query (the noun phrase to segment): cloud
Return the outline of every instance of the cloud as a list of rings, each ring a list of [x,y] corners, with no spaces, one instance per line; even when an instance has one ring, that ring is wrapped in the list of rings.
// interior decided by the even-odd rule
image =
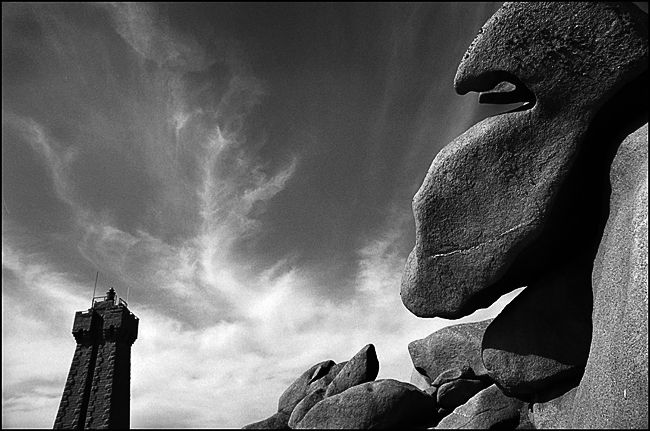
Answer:
[[[188,71],[204,70],[217,60],[204,60],[209,56],[203,46],[192,38],[174,31],[151,5],[109,5],[118,32],[142,58],[156,60],[153,83],[146,86],[148,92],[142,100],[136,102],[127,97],[119,101],[131,110],[141,103],[149,101],[152,105],[145,110],[161,121],[151,121],[141,112],[133,112],[143,138],[128,153],[140,154],[148,176],[164,192],[158,196],[157,190],[143,189],[140,201],[149,201],[150,212],[162,214],[170,201],[184,212],[199,215],[198,223],[192,231],[186,229],[182,238],[155,234],[146,219],[135,229],[120,222],[119,212],[127,206],[113,205],[99,209],[88,204],[83,176],[79,175],[79,155],[88,149],[68,142],[63,146],[42,123],[10,112],[5,116],[9,125],[17,130],[44,162],[57,197],[72,210],[80,237],[78,251],[86,260],[111,278],[134,289],[135,298],[169,306],[170,300],[160,300],[163,296],[174,297],[182,302],[181,310],[192,309],[202,318],[211,313],[232,319],[235,299],[248,289],[231,274],[246,263],[231,261],[229,253],[233,243],[255,232],[260,224],[248,215],[263,211],[264,204],[283,189],[294,173],[297,159],[293,158],[276,172],[271,171],[248,150],[244,129],[247,116],[259,103],[264,93],[263,83],[252,76],[234,73],[241,68],[231,56],[224,59],[232,70],[223,91],[209,91],[199,104],[188,91]],[[182,158],[194,160],[199,174],[185,182]],[[64,25],[56,32],[64,40],[69,36],[70,27]],[[129,175],[123,164],[112,167],[123,173],[122,178]],[[146,75],[148,69],[142,65],[142,72]],[[67,52],[63,47],[56,52]]]
[[[256,223],[247,217],[255,204],[264,203],[280,192],[295,171],[295,161],[271,176],[239,149],[238,134],[223,135],[218,127],[205,147],[205,169],[196,190],[200,193],[202,228],[196,235],[178,244],[170,244],[141,229],[131,234],[112,225],[109,217],[92,214],[76,201],[65,157],[60,154],[60,147],[49,138],[43,127],[32,121],[17,121],[27,129],[31,145],[45,159],[59,197],[75,209],[83,235],[78,247],[82,254],[133,288],[130,305],[140,320],[140,335],[134,346],[132,360],[132,426],[137,427],[237,427],[272,415],[281,392],[306,368],[329,357],[337,362],[347,360],[365,344],[375,343],[380,361],[380,377],[407,380],[412,370],[406,344],[448,324],[440,319],[424,320],[411,315],[400,303],[398,291],[403,262],[398,245],[408,219],[395,211],[380,234],[369,238],[357,252],[359,263],[356,293],[340,304],[312,293],[310,274],[298,268],[288,269],[282,261],[262,274],[232,261],[231,246],[239,236],[256,231]],[[74,282],[74,276],[59,272],[41,256],[27,255],[12,245],[11,234],[3,242],[3,270],[11,275],[5,287],[3,276],[3,341],[13,348],[3,358],[3,406],[9,415],[4,424],[50,426],[58,406],[58,392],[62,390],[74,345],[69,330],[73,312],[87,307],[87,300],[78,294],[88,289]],[[228,176],[213,170],[221,157],[229,157],[237,155]],[[47,304],[47,312],[34,314],[24,304]],[[41,408],[37,416],[28,404],[29,399]],[[494,309],[483,313],[486,319]],[[48,352],[47,360],[40,352]]]
[[[71,310],[80,310],[89,306],[90,292],[86,286],[80,286],[70,274],[61,273],[42,261],[42,256],[24,255],[13,248],[3,232],[2,255],[2,336],[3,343],[2,356],[2,427],[49,427],[53,424],[74,349],[75,343],[70,331],[74,314]],[[85,298],[78,295],[81,291],[89,292]]]
[[[201,216],[201,227],[193,235],[171,244],[143,228],[130,232],[120,227],[113,213],[97,210],[85,203],[73,162],[81,150],[73,144],[61,145],[42,123],[10,112],[5,117],[45,164],[56,196],[72,210],[79,235],[78,252],[110,279],[119,281],[121,296],[131,286],[130,306],[141,319],[141,333],[133,355],[133,424],[165,426],[198,424],[227,426],[237,421],[244,401],[244,392],[254,393],[258,380],[269,380],[260,374],[268,370],[268,350],[277,354],[285,349],[269,344],[271,330],[281,330],[286,324],[297,325],[302,321],[274,321],[262,336],[259,330],[271,311],[283,308],[280,300],[293,288],[290,274],[279,278],[269,289],[254,278],[235,274],[237,268],[228,251],[234,241],[259,227],[247,216],[281,191],[295,170],[295,159],[273,174],[245,149],[243,129],[246,116],[258,103],[263,91],[260,82],[249,76],[232,75],[224,94],[214,94],[215,102],[194,108],[183,88],[184,71],[208,67],[210,62],[194,58],[202,55],[196,45],[185,40],[175,43],[166,28],[157,28],[149,13],[135,5],[136,11],[127,10],[118,23],[122,35],[147,59],[153,59],[161,69],[156,76],[172,84],[152,86],[149,90],[161,93],[152,100],[164,102],[157,109],[173,127],[171,136],[144,121],[145,144],[141,150],[149,172],[171,183],[180,177],[176,158],[160,158],[165,148],[192,152],[202,169],[197,182],[191,185],[200,205],[194,208]],[[74,312],[87,307],[87,299],[78,295],[88,289],[74,282],[74,274],[60,273],[45,255],[26,254],[18,245],[23,240],[3,220],[3,290],[3,344],[12,348],[3,350],[3,413],[3,426],[51,426],[75,345],[69,331]],[[226,416],[214,417],[214,405],[228,406]],[[171,413],[167,423],[149,412],[163,410]],[[253,408],[247,410],[253,414],[261,412]],[[191,126],[193,134],[183,134]]]
[[[223,215],[214,223],[215,214],[204,213],[205,229],[202,234],[180,246],[172,246],[141,230],[135,236],[109,225],[83,220],[84,236],[79,246],[85,255],[116,272],[140,290],[133,293],[132,309],[140,318],[140,335],[133,349],[132,398],[133,426],[214,426],[237,427],[272,414],[279,395],[305,368],[328,357],[343,362],[370,341],[376,345],[380,359],[382,377],[408,378],[410,367],[406,344],[444,325],[442,321],[426,321],[413,317],[399,302],[398,287],[403,262],[396,246],[406,220],[390,219],[381,236],[371,238],[359,251],[360,267],[357,294],[344,304],[336,304],[311,294],[309,275],[297,269],[283,270],[283,262],[260,275],[231,271],[228,245],[233,236],[247,232],[246,214],[254,202],[270,199],[291,176],[292,165],[269,179],[260,173],[242,195],[229,191],[206,196],[206,205],[212,202]],[[24,403],[37,397],[45,413],[32,419],[42,426],[51,423],[58,404],[56,387],[61,391],[74,344],[68,330],[73,312],[86,307],[87,300],[77,295],[87,289],[41,261],[39,256],[23,255],[11,246],[10,234],[3,243],[3,266],[17,281],[7,288],[3,283],[3,320],[3,339],[14,353],[3,356],[3,402],[12,419],[34,413]],[[60,182],[60,191],[69,189],[63,166],[40,128],[33,125],[40,146],[36,146],[50,164],[53,180]],[[186,313],[172,313],[155,299],[167,294],[186,306]],[[50,383],[37,385],[38,391],[24,392],[20,375]],[[47,304],[47,314],[32,314],[25,304]],[[39,352],[48,351],[60,366],[52,368]],[[209,173],[205,178],[211,188],[219,185]],[[70,193],[60,194],[76,208]],[[197,316],[188,327],[187,314]],[[209,295],[215,291],[225,293],[221,298]],[[156,411],[167,411],[167,416],[152,415]],[[233,309],[225,311],[224,302]]]
[[[307,287],[310,281],[294,271],[250,281],[266,286],[255,296],[240,302],[239,319],[217,321],[201,327],[192,327],[161,309],[148,306],[142,302],[131,308],[140,319],[139,337],[133,347],[132,364],[132,426],[137,427],[238,427],[272,414],[280,394],[303,371],[313,364],[325,359],[346,360],[364,345],[371,342],[376,345],[380,361],[380,379],[389,377],[407,380],[412,368],[406,347],[409,341],[422,337],[450,322],[414,318],[399,302],[395,283],[402,265],[391,250],[392,241],[390,232],[384,241],[373,241],[362,252],[364,273],[360,287],[362,294],[346,304],[336,304],[311,296]],[[25,256],[3,241],[3,271],[9,272],[12,277],[3,277],[3,342],[13,349],[3,349],[3,408],[8,413],[6,425],[32,423],[36,426],[49,426],[53,421],[74,346],[69,330],[74,311],[87,308],[87,299],[71,292],[88,290],[34,256]],[[42,414],[26,420],[35,411],[26,403],[35,401],[37,405],[42,405]],[[32,313],[27,304],[43,304],[48,313]],[[167,411],[167,415],[153,415],[157,411]]]
[[[143,3],[113,3],[104,5],[112,14],[116,30],[125,41],[139,54],[146,59],[154,61],[159,67],[176,68],[187,71],[203,70],[212,64],[215,60],[212,54],[204,49],[196,40],[190,37],[185,37],[173,29],[158,12],[155,5]]]
[[[48,137],[42,126],[32,119],[18,116],[10,112],[3,112],[3,127],[8,127],[18,131],[21,136],[41,158],[51,178],[54,190],[60,200],[66,203],[75,209],[77,213],[82,213],[83,209],[77,204],[73,185],[66,179],[66,173],[79,153],[73,147],[63,148]]]
[[[302,154],[290,154],[272,165],[262,155],[264,133],[252,133],[251,120],[272,89],[250,72],[247,59],[234,41],[210,40],[217,50],[208,49],[203,41],[179,31],[154,4],[99,5],[110,13],[112,34],[100,37],[91,31],[78,29],[56,10],[48,9],[40,21],[49,36],[42,50],[52,48],[60,73],[46,78],[43,90],[62,81],[70,74],[75,84],[61,87],[55,106],[74,105],[80,117],[66,118],[70,110],[61,109],[60,118],[29,116],[9,103],[3,109],[3,124],[15,129],[46,168],[55,196],[72,211],[73,231],[38,237],[32,242],[53,242],[55,250],[64,243],[101,274],[100,290],[113,283],[122,297],[129,293],[130,308],[140,319],[139,337],[132,349],[132,427],[238,427],[273,414],[282,391],[309,366],[328,358],[344,362],[366,344],[375,343],[380,361],[380,376],[407,380],[412,370],[406,344],[452,322],[415,318],[399,301],[399,283],[404,262],[403,241],[412,219],[409,211],[381,208],[388,218],[358,243],[356,236],[349,246],[357,267],[355,282],[347,296],[332,293],[341,277],[325,267],[318,274],[286,253],[276,255],[273,246],[265,251],[272,263],[262,268],[238,248],[241,242],[265,231],[263,213],[292,184],[301,180]],[[27,244],[25,231],[14,227],[20,220],[3,220],[3,426],[52,426],[75,346],[70,330],[75,311],[88,308],[91,283],[80,282],[80,269],[69,263],[64,271],[56,253],[33,252],[39,245]],[[111,54],[111,37],[124,41],[129,50]],[[488,318],[503,302],[462,320]],[[95,72],[86,56],[98,54],[101,73]],[[129,66],[121,70],[117,65],[122,55]],[[74,41],[92,41],[77,50]],[[81,169],[96,159],[96,169]],[[380,108],[378,124],[388,114]],[[326,234],[353,235],[343,230]]]

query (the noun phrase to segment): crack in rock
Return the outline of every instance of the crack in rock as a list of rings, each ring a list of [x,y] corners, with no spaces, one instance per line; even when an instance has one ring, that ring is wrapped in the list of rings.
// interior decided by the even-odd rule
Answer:
[[[489,240],[480,243],[474,246],[466,248],[456,250],[445,253],[436,254],[431,256],[430,258],[433,259],[441,257],[444,257],[460,253],[465,253],[483,246],[490,243],[494,242],[498,240],[504,236],[514,231],[532,224],[529,222],[519,223],[516,227],[511,228],[495,237]]]

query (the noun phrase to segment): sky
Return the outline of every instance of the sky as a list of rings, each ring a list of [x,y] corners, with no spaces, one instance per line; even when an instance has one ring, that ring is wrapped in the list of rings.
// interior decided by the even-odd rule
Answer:
[[[457,321],[417,318],[404,308],[398,295],[402,270],[415,238],[411,201],[438,150],[472,125],[509,107],[479,106],[476,93],[460,97],[453,91],[453,78],[459,62],[474,36],[501,3],[263,4],[151,3],[107,4],[56,4],[2,3],[2,427],[52,427],[75,347],[71,331],[75,311],[89,309],[97,270],[99,295],[113,286],[139,320],[139,336],[132,348],[131,423],[132,428],[237,427],[271,416],[284,389],[308,367],[323,360],[345,361],[370,342],[376,346],[381,377],[408,381],[412,368],[406,345],[447,325],[492,317],[521,290],[506,295],[493,306]]]

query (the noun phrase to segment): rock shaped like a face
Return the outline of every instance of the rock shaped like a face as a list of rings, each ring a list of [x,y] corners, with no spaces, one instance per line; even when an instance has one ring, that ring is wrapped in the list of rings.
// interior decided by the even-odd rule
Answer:
[[[485,101],[529,101],[526,108],[487,119],[471,128],[438,154],[413,202],[416,225],[416,244],[408,259],[402,281],[401,296],[406,307],[420,317],[458,318],[490,304],[503,293],[525,285],[555,263],[573,255],[595,254],[596,245],[581,246],[583,239],[597,236],[602,224],[590,221],[599,204],[577,186],[567,183],[579,153],[594,142],[584,142],[591,124],[601,107],[628,82],[647,69],[648,50],[646,17],[629,5],[587,2],[554,3],[531,2],[527,3],[506,3],[486,24],[469,49],[458,70],[455,85],[458,93],[487,92],[502,81],[510,81],[518,87],[515,92],[483,94]]]

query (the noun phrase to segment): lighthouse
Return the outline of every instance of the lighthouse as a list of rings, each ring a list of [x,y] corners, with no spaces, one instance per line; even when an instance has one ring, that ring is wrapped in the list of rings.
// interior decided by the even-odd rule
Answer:
[[[131,347],[137,337],[139,319],[128,308],[128,303],[117,297],[115,289],[111,288],[104,297],[93,298],[91,309],[76,312],[72,332],[77,343],[53,429],[128,429],[130,425],[130,383]]]

